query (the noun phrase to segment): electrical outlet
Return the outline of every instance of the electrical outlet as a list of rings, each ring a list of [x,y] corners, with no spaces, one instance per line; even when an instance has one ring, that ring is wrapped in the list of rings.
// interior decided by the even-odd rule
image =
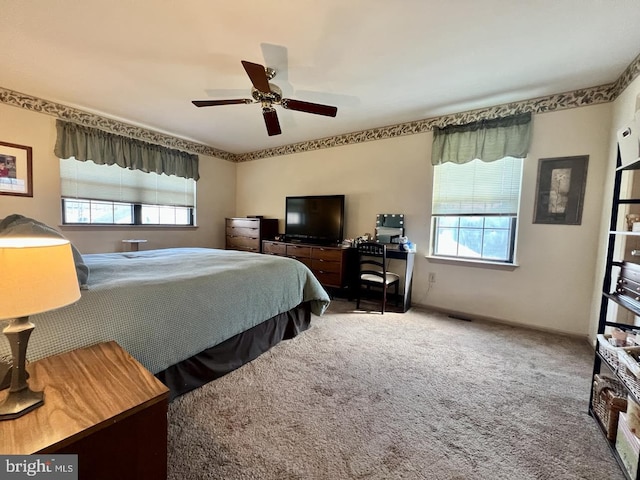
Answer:
[[[436,276],[435,272],[429,272],[428,279],[429,283],[435,283],[436,281]]]

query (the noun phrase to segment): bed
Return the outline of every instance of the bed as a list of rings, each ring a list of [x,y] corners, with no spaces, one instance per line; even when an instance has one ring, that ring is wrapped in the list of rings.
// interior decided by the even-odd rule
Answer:
[[[79,301],[66,307],[30,317],[36,327],[30,340],[27,355],[30,361],[100,342],[114,340],[169,387],[171,399],[226,373],[253,359],[283,339],[291,338],[308,328],[312,314],[322,315],[329,303],[329,296],[307,267],[294,259],[246,252],[201,248],[174,248],[122,253],[89,254],[81,255],[89,273]],[[8,343],[0,340],[0,357],[9,355]]]

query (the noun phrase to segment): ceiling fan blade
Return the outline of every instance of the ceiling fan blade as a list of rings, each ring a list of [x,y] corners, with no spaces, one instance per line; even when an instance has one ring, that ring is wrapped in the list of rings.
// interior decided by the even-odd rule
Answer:
[[[281,102],[282,108],[289,109],[309,113],[333,117],[337,116],[337,107],[325,105],[285,98]]]
[[[265,65],[277,71],[278,85],[282,90],[282,83],[288,83],[288,51],[286,47],[280,45],[265,43],[261,43],[260,45],[265,63]]]
[[[269,136],[277,135],[281,134],[281,130],[279,122],[276,111],[273,107],[263,107],[263,115],[265,122],[267,130]]]
[[[247,99],[230,99],[226,100],[195,100],[191,102],[197,107],[218,106],[222,105],[243,104],[248,104],[253,103],[253,100]]]
[[[269,93],[271,92],[268,79],[266,72],[265,67],[259,64],[254,63],[242,60],[241,62],[247,74],[251,80],[254,87],[258,90],[265,93]]]

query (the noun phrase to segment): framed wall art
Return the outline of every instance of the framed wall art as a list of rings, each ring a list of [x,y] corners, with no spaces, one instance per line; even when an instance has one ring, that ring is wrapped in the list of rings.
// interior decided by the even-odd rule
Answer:
[[[584,199],[589,155],[539,159],[533,223],[546,224],[580,225],[581,221]]]
[[[28,146],[24,146],[0,141],[0,195],[11,195],[33,197],[32,166],[32,148]]]

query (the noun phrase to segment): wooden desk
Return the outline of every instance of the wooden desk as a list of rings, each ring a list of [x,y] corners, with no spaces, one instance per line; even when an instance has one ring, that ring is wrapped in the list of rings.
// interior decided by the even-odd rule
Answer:
[[[0,421],[0,454],[42,454],[53,453],[78,454],[79,478],[90,480],[135,479],[165,479],[167,470],[167,421],[168,389],[115,342],[107,342],[37,361],[26,366],[31,376],[28,382],[33,390],[44,390],[45,400],[44,405],[17,419]],[[7,395],[3,390],[0,394],[0,402]]]

